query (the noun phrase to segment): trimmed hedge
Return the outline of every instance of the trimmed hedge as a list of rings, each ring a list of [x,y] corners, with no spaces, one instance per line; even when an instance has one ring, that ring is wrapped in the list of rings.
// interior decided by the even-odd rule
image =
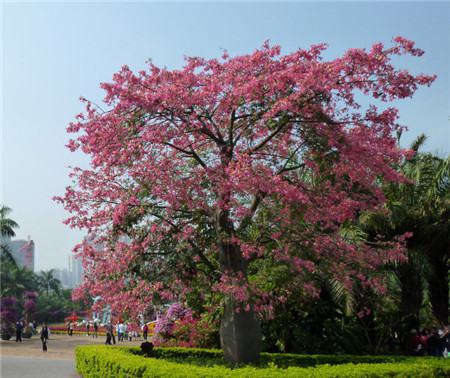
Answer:
[[[189,360],[194,358],[212,361],[219,356],[219,365],[222,358],[218,351],[184,348],[155,348],[155,358],[147,358],[137,355],[138,348],[103,346],[80,346],[76,348],[76,367],[79,373],[85,378],[130,378],[134,377],[145,378],[222,378],[226,377],[241,378],[296,378],[301,377],[309,378],[316,377],[321,378],[344,377],[348,378],[377,377],[408,377],[412,378],[445,377],[450,377],[450,361],[442,358],[410,357],[394,357],[399,362],[367,363],[332,365],[318,365],[310,368],[293,366],[286,368],[277,367],[272,361],[265,367],[254,367],[248,366],[235,369],[231,369],[223,365],[200,366],[195,364],[180,363],[171,361],[164,358],[182,360],[182,355]],[[329,360],[339,357],[355,358],[362,362],[361,356],[318,356],[288,355],[287,361],[315,362]],[[367,359],[374,358],[379,361],[389,361],[390,357],[367,356]],[[281,355],[276,355],[277,360],[282,361]],[[266,353],[263,359],[268,358]]]
[[[260,365],[274,364],[280,367],[298,366],[299,367],[308,367],[326,364],[334,365],[351,363],[355,364],[368,363],[386,363],[401,362],[409,360],[416,360],[416,358],[408,356],[374,356],[352,355],[304,355],[292,354],[270,353],[260,353]],[[153,355],[158,358],[170,359],[174,359],[178,361],[187,360],[192,360],[197,361],[202,365],[205,363],[209,364],[213,363],[217,364],[224,363],[222,351],[217,349],[207,349],[172,347],[174,348],[154,348]],[[136,354],[140,354],[140,348],[130,349],[130,351]]]

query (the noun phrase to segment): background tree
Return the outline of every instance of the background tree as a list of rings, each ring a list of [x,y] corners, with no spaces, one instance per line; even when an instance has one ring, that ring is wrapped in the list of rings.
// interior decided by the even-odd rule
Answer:
[[[10,238],[15,236],[15,232],[14,229],[19,227],[17,223],[13,220],[7,217],[11,211],[12,210],[10,208],[4,205],[3,204],[0,208],[0,232],[1,236],[5,236]]]
[[[56,294],[58,294],[60,290],[61,286],[61,284],[60,280],[54,277],[54,269],[52,269],[45,271],[41,271],[38,276],[38,280],[39,280],[41,286],[45,292],[48,297],[51,290],[52,291]]]
[[[412,232],[412,236],[408,240],[408,261],[394,266],[401,289],[401,317],[409,320],[406,325],[407,330],[420,327],[420,313],[425,297],[429,296],[433,314],[441,323],[447,324],[449,315],[449,277],[450,231],[450,157],[443,158],[419,151],[426,139],[425,135],[420,135],[414,142],[411,147],[416,153],[414,157],[400,165],[399,170],[411,181],[400,184],[387,184],[384,189],[387,199],[385,211],[367,214],[362,218],[362,226],[372,239],[376,234],[383,234],[387,238],[393,238],[408,231]]]
[[[84,288],[121,311],[140,312],[156,293],[162,299],[174,299],[175,294],[184,298],[191,290],[192,282],[206,294],[210,290],[218,294],[223,307],[221,341],[226,359],[233,363],[256,361],[260,342],[259,323],[255,315],[267,310],[273,297],[249,280],[259,261],[266,259],[289,265],[292,279],[286,281],[285,296],[295,289],[317,295],[317,290],[308,279],[313,274],[336,278],[350,287],[354,278],[376,286],[369,273],[389,259],[402,259],[402,249],[394,243],[388,248],[374,248],[369,245],[348,243],[339,233],[340,225],[356,218],[360,212],[376,207],[384,198],[378,184],[381,178],[395,182],[403,180],[394,168],[408,155],[397,147],[394,135],[399,129],[396,109],[361,108],[353,95],[357,91],[385,102],[412,96],[419,85],[429,85],[435,77],[411,74],[403,70],[396,70],[390,61],[392,55],[423,55],[413,42],[397,36],[391,49],[377,43],[369,50],[351,49],[338,59],[326,61],[322,58],[323,44],[282,56],[279,47],[264,46],[252,54],[231,58],[225,53],[221,61],[214,59],[189,58],[184,69],[171,71],[151,65],[149,70],[136,75],[126,66],[115,75],[112,84],[101,84],[106,92],[105,102],[111,108],[103,112],[87,100],[87,110],[67,130],[79,134],[68,144],[71,150],[79,149],[90,155],[92,170],[75,169],[71,175],[75,183],[60,200],[73,215],[66,223],[88,230],[94,239],[77,247],[87,272]],[[258,228],[251,227],[263,212],[269,213],[274,222],[260,222]],[[292,227],[293,221],[302,227]]]
[[[7,243],[10,238],[15,236],[15,232],[14,229],[19,227],[15,221],[7,217],[11,211],[11,209],[3,204],[0,208],[0,245],[1,261],[6,263],[8,260],[11,264],[16,265],[15,260]]]

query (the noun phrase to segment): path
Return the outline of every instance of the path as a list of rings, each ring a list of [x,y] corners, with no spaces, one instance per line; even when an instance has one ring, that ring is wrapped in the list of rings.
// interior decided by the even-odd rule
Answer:
[[[1,378],[33,378],[37,377],[56,378],[61,378],[65,377],[70,378],[81,377],[75,372],[74,360],[70,359],[62,359],[56,360],[48,358],[33,358],[27,357],[5,356],[2,355],[1,360]]]
[[[0,344],[1,364],[1,378],[17,378],[21,377],[28,378],[71,378],[80,377],[75,370],[74,348],[79,345],[104,344],[105,337],[99,337],[95,339],[91,337],[81,336],[51,335],[48,345],[48,353],[42,352],[42,345],[40,340],[36,335],[29,339],[24,339],[22,343],[17,343],[11,339],[8,341],[1,340]],[[119,345],[140,345],[141,339],[136,341],[119,343]]]

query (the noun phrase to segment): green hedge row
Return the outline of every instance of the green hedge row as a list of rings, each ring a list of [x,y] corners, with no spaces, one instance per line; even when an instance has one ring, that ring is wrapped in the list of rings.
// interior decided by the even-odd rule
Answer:
[[[159,358],[145,358],[137,355],[137,348],[102,346],[80,346],[76,348],[76,366],[79,373],[85,378],[130,378],[134,377],[149,378],[193,378],[200,377],[222,378],[226,377],[241,378],[245,377],[260,378],[278,378],[316,377],[320,378],[343,377],[353,378],[366,377],[416,377],[420,378],[431,377],[450,377],[450,361],[442,358],[418,358],[404,357],[402,361],[397,362],[345,364],[335,366],[329,365],[320,365],[308,368],[296,367],[280,368],[271,363],[266,367],[243,367],[234,370],[222,365],[202,366],[194,364],[174,362],[164,358],[174,358],[181,362],[183,355],[189,360],[197,358],[211,358],[211,353],[216,357],[221,357],[220,351],[212,351],[197,349],[169,348],[155,348],[155,355]],[[311,357],[315,358],[319,356],[301,356],[288,355],[288,359],[293,360],[297,358],[307,360]],[[320,356],[322,358],[326,357],[330,359],[342,356]],[[347,358],[354,357],[358,358],[361,356],[346,356]],[[280,361],[282,355],[276,355]],[[392,357],[384,357],[385,361]],[[366,357],[371,358],[379,359],[377,357]]]
[[[326,364],[334,365],[351,363],[355,364],[368,363],[384,363],[401,362],[411,360],[415,361],[417,358],[406,356],[369,356],[347,355],[304,355],[292,354],[270,353],[261,353],[260,360],[261,365],[274,364],[280,367],[298,366],[303,367],[308,367]],[[158,358],[181,360],[189,360],[198,361],[202,364],[217,364],[224,363],[223,358],[223,354],[222,350],[212,349],[180,348],[172,347],[174,348],[154,348],[153,355]],[[139,348],[131,348],[130,352],[140,354]]]

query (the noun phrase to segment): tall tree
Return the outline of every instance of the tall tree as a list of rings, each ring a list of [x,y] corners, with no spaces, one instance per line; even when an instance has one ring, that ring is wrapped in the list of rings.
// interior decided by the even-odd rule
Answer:
[[[54,269],[52,269],[45,271],[41,271],[38,276],[40,281],[41,286],[45,292],[47,296],[48,296],[51,290],[57,294],[59,293],[61,287],[61,283],[60,280],[54,277]]]
[[[391,56],[408,54],[419,57],[422,53],[412,42],[398,36],[390,49],[378,43],[369,50],[351,49],[335,60],[325,61],[321,55],[326,46],[322,44],[281,57],[279,47],[264,46],[252,54],[231,58],[225,53],[221,59],[188,58],[184,69],[171,71],[150,64],[149,70],[135,75],[126,65],[115,75],[112,83],[102,85],[106,92],[105,102],[110,109],[103,111],[87,100],[87,109],[67,130],[78,134],[67,146],[72,150],[80,149],[90,155],[92,169],[75,168],[71,175],[75,182],[59,200],[73,215],[66,223],[90,231],[93,239],[77,247],[87,272],[84,287],[120,311],[141,312],[145,304],[158,297],[168,299],[190,293],[194,282],[205,293],[211,290],[222,295],[224,308],[221,326],[221,341],[226,359],[233,363],[254,361],[258,357],[260,342],[259,323],[255,315],[270,305],[270,293],[261,292],[248,278],[249,270],[258,268],[253,262],[267,258],[290,264],[290,274],[305,278],[315,272],[328,271],[347,283],[357,276],[367,280],[363,274],[390,258],[403,255],[400,248],[378,250],[365,245],[348,244],[339,234],[339,225],[383,201],[378,179],[397,181],[402,179],[393,167],[406,157],[392,136],[401,128],[396,124],[397,110],[391,107],[381,111],[374,106],[363,109],[355,100],[356,91],[386,102],[412,96],[419,85],[429,85],[435,78],[397,70],[391,63]],[[261,211],[273,212],[276,225],[268,222],[252,228]],[[303,223],[302,233],[285,235],[273,229],[289,230],[292,220]],[[298,279],[302,289],[314,293],[314,288],[306,280]],[[266,249],[268,239],[274,247]]]

